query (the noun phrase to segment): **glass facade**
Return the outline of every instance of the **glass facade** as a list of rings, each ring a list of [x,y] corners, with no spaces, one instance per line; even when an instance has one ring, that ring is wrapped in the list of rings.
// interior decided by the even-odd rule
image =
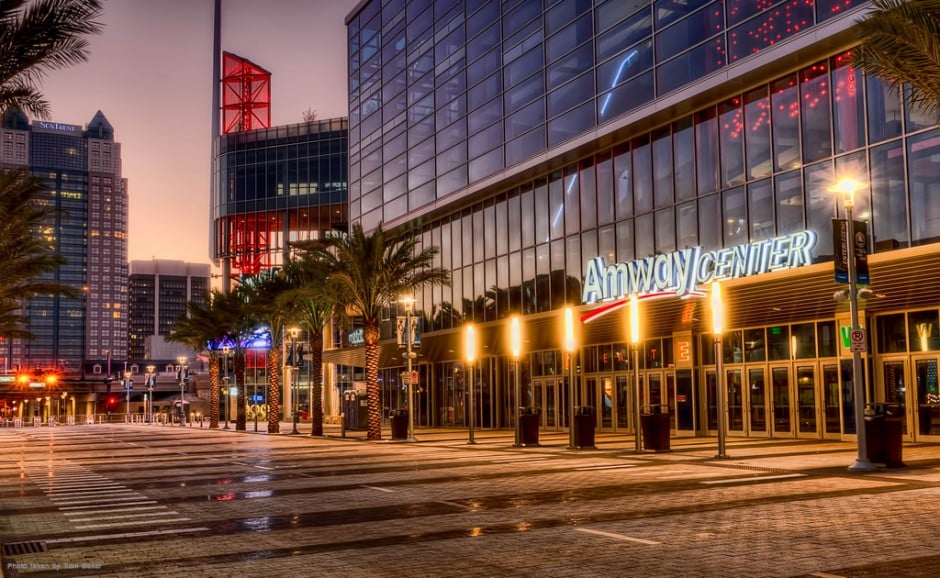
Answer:
[[[220,152],[216,161],[217,199],[213,221],[217,245],[214,249],[214,258],[228,260],[233,270],[243,274],[254,274],[262,269],[281,264],[291,241],[322,238],[331,228],[345,230],[347,222],[347,168],[348,148],[346,119],[326,119],[291,125],[228,134],[220,137]]]
[[[862,4],[863,0],[769,1],[729,0],[674,2],[670,0],[552,0],[496,1],[467,3],[450,0],[372,0],[348,18],[349,75],[350,215],[369,229],[381,222],[392,222],[508,168],[517,165],[642,106],[756,54]],[[748,117],[767,112],[767,96],[749,95]],[[802,117],[806,129],[816,126],[809,115]],[[762,163],[758,150],[753,150],[752,162]],[[781,149],[778,160],[785,163],[790,157]],[[825,155],[825,151],[813,151],[803,156]],[[753,146],[768,146],[752,139]]]

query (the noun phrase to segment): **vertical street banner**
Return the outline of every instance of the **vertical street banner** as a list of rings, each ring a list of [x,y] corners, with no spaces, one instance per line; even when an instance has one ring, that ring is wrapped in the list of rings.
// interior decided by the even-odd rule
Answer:
[[[856,279],[856,285],[870,285],[870,278],[868,262],[869,244],[867,222],[863,221],[853,220],[852,237],[853,242]],[[848,244],[849,240],[847,219],[833,219],[833,237],[835,282],[840,283],[848,283]]]

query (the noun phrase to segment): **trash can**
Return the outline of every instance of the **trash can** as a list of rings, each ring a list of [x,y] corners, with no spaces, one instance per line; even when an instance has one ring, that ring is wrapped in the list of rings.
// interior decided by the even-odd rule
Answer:
[[[389,415],[391,426],[391,435],[393,440],[403,440],[408,438],[408,410],[404,409],[398,409],[396,410],[391,410]]]
[[[524,408],[520,407],[518,417],[520,425],[520,445],[525,446],[539,446],[539,441],[540,408],[532,407]]]
[[[596,418],[593,406],[575,406],[574,425],[574,429],[573,433],[574,447],[580,449],[591,448],[595,448],[595,434]]]
[[[653,404],[651,405],[643,406],[640,418],[640,422],[644,449],[659,452],[666,452],[670,451],[670,422],[668,410],[668,406],[664,406],[660,404]]]
[[[865,418],[866,452],[870,462],[881,464],[888,468],[899,468],[904,467],[902,451],[903,427],[904,418],[903,407],[898,404],[872,404],[872,410]]]
[[[342,409],[343,417],[343,426],[345,430],[364,430],[368,428],[368,403],[366,395],[351,390],[344,392]]]

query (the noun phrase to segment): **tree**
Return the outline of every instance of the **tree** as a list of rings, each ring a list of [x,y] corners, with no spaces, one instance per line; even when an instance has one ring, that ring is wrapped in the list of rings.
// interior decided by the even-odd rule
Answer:
[[[220,395],[219,397],[220,353],[224,337],[230,328],[227,310],[221,307],[222,293],[214,289],[203,301],[191,301],[187,303],[187,312],[171,328],[167,340],[187,344],[198,356],[204,349],[208,353],[210,376],[210,428],[218,428]]]
[[[280,414],[280,399],[282,352],[287,325],[296,318],[294,303],[280,296],[294,287],[291,281],[282,269],[268,269],[243,280],[239,288],[253,312],[253,317],[269,329],[271,338],[270,348],[267,355],[268,371],[268,433],[279,433]]]
[[[309,333],[311,359],[310,372],[313,383],[310,406],[312,430],[311,436],[323,436],[323,411],[322,398],[323,374],[322,359],[324,342],[323,337],[324,330],[336,309],[338,298],[328,280],[329,276],[328,264],[316,255],[303,252],[299,257],[289,262],[285,268],[285,272],[294,288],[289,290],[281,296],[282,300],[290,304],[296,313],[298,321]]]
[[[88,54],[88,43],[85,36],[100,33],[102,26],[93,19],[101,15],[102,8],[100,0],[1,0],[0,5],[0,112],[14,106],[27,113],[42,117],[48,116],[49,107],[36,86],[48,71],[63,68],[86,61]]]
[[[438,284],[449,285],[450,279],[449,272],[432,264],[439,248],[428,247],[418,251],[418,240],[415,236],[392,237],[385,232],[380,224],[370,236],[366,234],[357,222],[348,235],[331,237],[312,252],[328,264],[330,271],[330,282],[338,296],[340,305],[362,319],[365,346],[366,384],[368,411],[368,440],[381,440],[381,426],[380,391],[378,381],[380,326],[383,309],[404,294],[425,286]]]
[[[74,288],[51,279],[49,275],[65,262],[64,258],[56,253],[51,239],[40,234],[41,228],[52,219],[52,210],[36,202],[44,187],[40,178],[29,176],[25,169],[0,172],[0,337],[9,338],[15,337],[29,338],[30,334],[24,327],[26,319],[22,312],[22,303],[35,296],[45,294],[58,294],[78,298],[79,292]]]
[[[259,322],[251,313],[251,308],[244,290],[239,286],[232,292],[218,296],[214,302],[220,311],[224,311],[224,316],[227,321],[225,341],[233,346],[233,369],[237,391],[236,403],[237,407],[235,427],[236,431],[246,431],[247,390],[245,386],[246,350],[245,345],[250,339]]]
[[[874,11],[870,12],[857,23],[856,35],[860,43],[852,52],[851,60],[854,66],[866,74],[883,78],[895,89],[907,85],[909,101],[927,112],[940,110],[940,0],[873,0]]]

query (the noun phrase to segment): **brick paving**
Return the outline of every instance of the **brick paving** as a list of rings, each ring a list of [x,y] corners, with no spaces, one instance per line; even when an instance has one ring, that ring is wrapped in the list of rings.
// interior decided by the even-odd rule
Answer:
[[[146,425],[100,424],[89,426],[0,429],[0,539],[4,544],[3,572],[5,577],[86,576],[224,577],[258,574],[366,577],[530,576],[534,577],[653,576],[749,577],[754,576],[935,576],[940,574],[940,445],[905,444],[905,467],[858,474],[846,471],[855,456],[855,444],[832,441],[729,438],[726,459],[716,459],[715,438],[672,439],[672,452],[635,454],[633,436],[597,434],[597,450],[567,450],[567,434],[542,432],[539,447],[514,448],[512,432],[476,431],[476,445],[467,445],[467,430],[417,430],[418,443],[395,441],[367,442],[363,432],[344,432],[329,425],[323,438],[310,438],[308,425],[297,435],[244,432]]]

